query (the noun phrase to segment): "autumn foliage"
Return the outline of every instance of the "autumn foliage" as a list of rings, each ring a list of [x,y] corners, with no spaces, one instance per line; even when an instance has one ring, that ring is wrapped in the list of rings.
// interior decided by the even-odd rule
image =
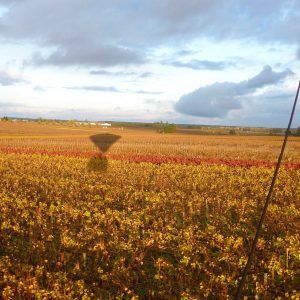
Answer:
[[[153,154],[153,148],[162,135],[150,137],[139,141],[144,153],[140,153],[137,139],[131,131],[119,140],[106,154],[105,172],[88,169],[90,159],[96,156],[104,158],[84,137],[66,138],[52,138],[48,136],[39,138],[1,137],[0,142],[0,290],[4,299],[232,299],[245,263],[263,201],[268,189],[273,170],[274,159],[269,149],[265,152],[266,160],[256,160],[247,155],[228,159],[224,145],[219,142],[219,151],[223,148],[223,155],[212,157],[208,154],[196,157],[188,154],[185,137],[178,137],[178,144],[174,146],[175,137],[170,138],[168,145],[161,140],[162,148],[159,154]],[[245,295],[267,299],[299,299],[299,224],[300,174],[298,154],[290,151],[290,161],[285,160],[285,167],[281,169],[251,271],[246,284]],[[189,137],[190,141],[197,142],[197,137]],[[237,137],[228,137],[234,144]],[[248,154],[256,150],[247,148]],[[294,148],[300,141],[294,141]],[[173,150],[181,147],[184,151]]]

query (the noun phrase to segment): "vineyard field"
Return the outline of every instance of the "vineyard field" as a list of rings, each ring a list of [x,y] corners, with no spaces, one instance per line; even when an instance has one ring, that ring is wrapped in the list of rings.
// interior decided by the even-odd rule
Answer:
[[[116,128],[104,129],[15,122],[0,122],[0,291],[2,299],[232,299],[245,264],[258,220],[270,183],[282,141],[280,136],[206,136],[174,133],[170,134],[161,134],[148,129],[136,129]],[[244,295],[261,299],[299,299],[300,273],[300,137],[290,137],[250,273],[247,279]]]

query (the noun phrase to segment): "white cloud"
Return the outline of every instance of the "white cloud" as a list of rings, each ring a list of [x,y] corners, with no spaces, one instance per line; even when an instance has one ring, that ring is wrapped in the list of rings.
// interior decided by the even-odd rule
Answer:
[[[217,83],[199,88],[191,93],[182,96],[175,106],[177,111],[186,114],[196,116],[214,118],[219,118],[226,117],[229,112],[233,110],[242,108],[241,97],[255,92],[256,90],[265,86],[277,83],[294,73],[291,70],[287,69],[281,72],[273,71],[270,66],[265,66],[261,72],[252,78],[237,83],[229,82]]]
[[[155,0],[151,1],[121,0],[60,0],[0,0],[0,69],[24,76],[32,85],[22,85],[16,89],[14,85],[25,81],[20,78],[0,72],[1,99],[6,102],[18,102],[41,108],[50,106],[52,110],[45,113],[63,115],[58,109],[65,109],[69,115],[79,113],[73,107],[92,111],[104,109],[108,115],[116,107],[121,107],[123,111],[115,116],[129,120],[134,117],[131,109],[135,108],[141,118],[150,119],[151,106],[143,102],[147,94],[162,106],[170,100],[179,99],[177,109],[190,115],[181,114],[169,108],[157,114],[163,119],[184,122],[232,122],[232,117],[250,119],[255,123],[260,117],[245,111],[247,97],[253,99],[257,90],[288,76],[289,71],[276,72],[269,67],[256,76],[252,76],[265,64],[284,69],[291,68],[299,75],[300,36],[298,0],[247,0],[243,1],[195,0]],[[282,111],[281,106],[274,106],[272,113],[275,119]],[[265,104],[273,99],[265,95],[262,100]],[[272,119],[265,114],[266,125]],[[253,104],[262,109],[257,99]],[[243,116],[234,113],[243,111]],[[264,121],[261,114],[260,125]]]
[[[8,86],[13,85],[20,83],[27,83],[27,81],[23,79],[13,76],[3,71],[0,71],[0,85],[4,86]]]

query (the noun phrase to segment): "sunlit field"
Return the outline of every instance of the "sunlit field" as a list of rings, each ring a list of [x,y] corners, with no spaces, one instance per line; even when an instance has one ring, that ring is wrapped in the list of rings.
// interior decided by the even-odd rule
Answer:
[[[282,141],[282,136],[213,136],[184,133],[160,134],[150,129],[112,128],[108,129],[27,123],[0,122],[0,288],[3,299],[231,299],[235,293],[250,247],[263,203],[266,196]],[[245,288],[245,295],[262,299],[299,299],[300,239],[299,227],[300,223],[300,138],[290,137],[252,267]]]

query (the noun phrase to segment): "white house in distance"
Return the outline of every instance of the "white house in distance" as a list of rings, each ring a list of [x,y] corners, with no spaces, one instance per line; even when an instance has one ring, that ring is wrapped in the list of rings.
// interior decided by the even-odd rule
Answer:
[[[105,122],[99,122],[83,121],[79,121],[75,122],[76,125],[83,126],[99,126],[103,128],[107,128],[113,126],[109,123]]]
[[[100,123],[99,125],[104,128],[112,127],[111,126],[111,124],[109,123],[103,122],[105,123]]]

